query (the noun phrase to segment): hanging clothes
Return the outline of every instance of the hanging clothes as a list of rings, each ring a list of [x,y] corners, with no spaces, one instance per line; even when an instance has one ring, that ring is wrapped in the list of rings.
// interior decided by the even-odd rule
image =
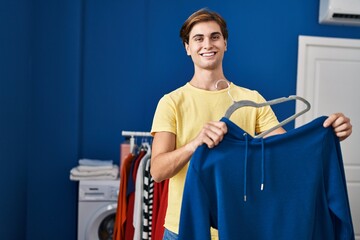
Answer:
[[[134,213],[135,192],[135,186],[137,171],[140,163],[143,158],[146,154],[146,153],[145,149],[141,149],[136,158],[132,163],[132,167],[130,170],[130,175],[128,179],[127,196],[127,210],[125,228],[125,239],[133,239],[134,235],[133,217]]]
[[[151,157],[151,150],[150,146],[147,146],[147,152],[145,156],[141,159],[136,175],[135,189],[134,210],[133,218],[134,234],[133,239],[136,240],[140,240],[142,239],[142,235],[143,215],[144,190],[144,180],[145,168],[147,164]]]
[[[149,159],[146,164],[144,175],[144,196],[143,201],[144,199],[143,206],[143,216],[142,235],[142,240],[151,239],[152,216],[153,199],[153,195],[154,181],[151,176],[150,171],[150,159]]]
[[[220,144],[214,148],[210,149],[203,145],[196,150],[191,160],[187,174],[182,204],[179,232],[179,240],[203,240],[210,239],[210,226],[218,229],[219,239],[236,239],[240,237],[245,240],[260,239],[275,239],[279,240],[292,239],[336,239],[349,240],[354,239],[354,231],[351,216],[339,139],[335,135],[332,128],[325,128],[321,126],[327,117],[320,117],[301,127],[290,131],[284,134],[258,139],[254,139],[235,124],[226,118],[220,119],[227,124],[228,132]]]
[[[114,227],[114,232],[113,239],[116,240],[123,240],[125,236],[125,228],[127,209],[127,200],[126,196],[127,190],[127,183],[132,162],[135,157],[132,153],[128,153],[130,154],[123,160],[122,167],[123,165],[122,170],[120,174],[120,188],[118,198],[118,202],[117,206],[116,217]]]
[[[120,176],[120,190],[118,198],[118,205],[115,223],[113,240],[141,240],[162,239],[163,231],[163,225],[165,217],[166,207],[164,208],[164,204],[160,204],[165,198],[165,192],[161,188],[157,190],[157,196],[154,198],[154,190],[156,185],[150,173],[151,148],[149,143],[144,140],[139,148],[135,143],[133,150],[123,161],[123,167]],[[156,238],[152,237],[152,233],[162,237]],[[157,220],[162,225],[157,227]],[[154,213],[153,208],[154,204],[156,212]],[[153,229],[157,229],[156,234]]]
[[[153,224],[152,226],[151,233],[152,239],[157,240],[161,240],[163,237],[165,228],[164,228],[166,212],[167,208],[168,198],[168,189],[169,181],[168,179],[158,183],[154,183],[154,196],[153,207],[152,220]]]

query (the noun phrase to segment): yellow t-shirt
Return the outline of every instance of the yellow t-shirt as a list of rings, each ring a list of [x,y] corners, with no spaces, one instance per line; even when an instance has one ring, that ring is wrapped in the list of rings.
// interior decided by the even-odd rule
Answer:
[[[228,88],[216,91],[209,91],[193,87],[189,82],[183,86],[162,97],[159,102],[154,117],[151,132],[153,134],[157,132],[170,132],[176,134],[176,148],[179,148],[187,143],[196,137],[206,122],[211,121],[218,121],[224,116],[226,111],[231,105],[233,101],[228,94]],[[278,124],[278,120],[271,108],[268,106],[263,108],[245,107],[239,108],[230,116],[230,120],[236,124],[251,135],[262,132]],[[179,173],[170,179],[168,191],[168,206],[165,221],[165,227],[171,231],[177,233],[179,225],[181,204],[185,179],[188,166],[187,164]],[[266,101],[258,92],[237,86],[231,83],[229,89],[231,95],[235,101],[244,100],[250,100],[258,103]]]

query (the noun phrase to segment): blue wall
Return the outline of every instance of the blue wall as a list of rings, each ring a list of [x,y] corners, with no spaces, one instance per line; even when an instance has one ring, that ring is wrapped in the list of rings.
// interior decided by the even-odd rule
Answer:
[[[28,90],[30,86],[30,70],[31,11],[31,5],[25,0],[14,0],[0,3],[0,114],[0,184],[2,191],[0,201],[0,238],[5,239],[25,239],[26,213],[27,190],[26,186],[27,182],[27,177],[28,151],[27,146],[29,125],[28,124],[30,101],[30,95]]]
[[[5,0],[0,5],[0,50],[0,129],[1,185],[6,191],[0,200],[0,236],[5,239],[54,239],[76,239],[77,195],[77,183],[69,180],[69,170],[77,164],[77,160],[82,157],[119,160],[119,145],[123,140],[121,130],[149,131],[157,102],[162,95],[182,85],[191,78],[193,71],[192,61],[186,56],[177,32],[186,18],[193,11],[206,6],[219,12],[227,19],[229,30],[228,50],[225,55],[224,68],[227,78],[239,85],[257,90],[269,99],[296,94],[297,45],[299,35],[309,35],[360,39],[360,29],[356,27],[328,26],[318,24],[318,1],[278,1],[274,2],[229,1],[194,1],[137,0],[131,1],[109,0],[100,1],[94,0]],[[293,104],[277,106],[275,110],[280,120],[294,113]],[[286,128],[293,128],[292,122]]]
[[[53,1],[43,0],[34,0],[33,5],[33,22],[32,31],[34,36],[31,43],[32,67],[31,85],[32,103],[31,109],[29,149],[27,188],[27,222],[26,233],[27,239],[76,239],[77,185],[69,181],[69,171],[76,163],[78,157],[80,128],[80,116],[81,110],[80,106],[82,91],[81,86],[82,80],[81,53],[82,1],[64,0]]]

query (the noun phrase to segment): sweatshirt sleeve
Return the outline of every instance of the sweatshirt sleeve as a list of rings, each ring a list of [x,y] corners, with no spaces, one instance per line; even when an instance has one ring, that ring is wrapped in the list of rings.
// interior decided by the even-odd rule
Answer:
[[[185,184],[181,210],[179,232],[179,240],[207,240],[211,239],[210,234],[210,208],[209,197],[201,181],[201,179],[197,172],[194,168],[190,161],[189,169],[188,170]]]
[[[331,213],[333,223],[335,239],[348,240],[354,239],[354,232],[351,215],[349,202],[346,181],[341,150],[339,140],[335,135],[331,129],[329,129],[326,141],[322,141],[327,145],[324,147],[325,161],[324,166],[324,171],[326,194],[327,199],[330,213]]]

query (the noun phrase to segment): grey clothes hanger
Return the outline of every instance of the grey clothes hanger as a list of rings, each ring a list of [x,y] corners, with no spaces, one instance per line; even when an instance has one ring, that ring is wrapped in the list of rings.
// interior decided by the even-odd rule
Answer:
[[[288,123],[296,118],[301,115],[310,110],[311,106],[309,102],[303,98],[295,95],[291,95],[288,97],[284,97],[272,100],[262,103],[257,103],[248,100],[236,101],[229,107],[225,114],[225,117],[228,118],[231,116],[234,111],[242,107],[249,106],[258,108],[261,107],[277,104],[293,100],[299,100],[305,103],[306,107],[305,109],[289,117],[282,121],[277,125],[253,137],[256,138],[261,138],[263,137],[274,130]]]
[[[253,137],[256,138],[261,138],[263,137],[274,130],[288,123],[296,118],[301,115],[310,110],[311,106],[309,102],[305,99],[301,97],[295,95],[291,95],[288,97],[283,97],[271,100],[266,102],[260,103],[256,103],[252,101],[248,100],[234,101],[234,100],[229,91],[230,89],[230,83],[226,81],[228,86],[228,94],[234,103],[229,107],[225,114],[225,117],[229,119],[233,112],[239,108],[247,106],[259,108],[260,107],[268,106],[285,102],[293,100],[299,100],[306,104],[306,108],[299,112],[289,117],[282,121],[277,125]],[[218,82],[226,80],[219,80],[215,85],[217,89],[217,86]]]

